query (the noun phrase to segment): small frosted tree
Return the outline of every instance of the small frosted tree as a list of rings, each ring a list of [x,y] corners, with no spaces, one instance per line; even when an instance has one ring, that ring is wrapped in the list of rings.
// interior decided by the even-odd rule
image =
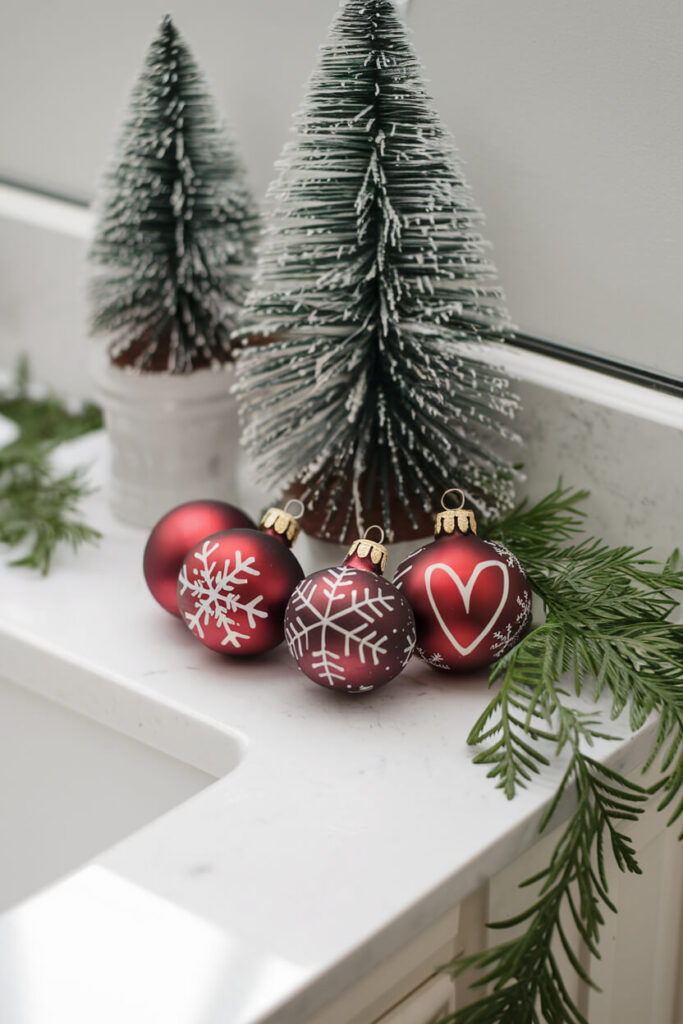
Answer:
[[[227,362],[231,357],[231,334],[248,286],[257,220],[256,210],[236,148],[220,126],[200,72],[188,48],[167,15],[147,53],[143,69],[132,95],[130,109],[113,163],[106,174],[95,237],[89,256],[96,269],[91,284],[92,332],[109,336],[112,362],[145,370],[182,373]]]
[[[442,491],[456,483],[484,513],[500,512],[512,503],[512,468],[498,450],[501,440],[514,437],[509,424],[517,403],[503,375],[478,355],[480,342],[501,342],[512,330],[479,227],[482,219],[455,158],[454,149],[426,94],[420,66],[391,0],[346,0],[334,23],[295,125],[295,137],[285,149],[269,197],[271,211],[241,329],[249,346],[239,353],[237,368],[246,446],[270,489],[282,488],[303,498],[309,510],[305,526],[321,536],[344,540],[369,523],[381,522],[395,540],[423,532]]]

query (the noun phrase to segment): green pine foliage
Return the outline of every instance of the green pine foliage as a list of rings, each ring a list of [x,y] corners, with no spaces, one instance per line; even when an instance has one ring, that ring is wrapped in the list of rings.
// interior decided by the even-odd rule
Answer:
[[[631,841],[619,823],[638,820],[649,793],[594,759],[589,752],[596,739],[611,739],[599,715],[577,709],[567,685],[579,696],[610,695],[612,719],[627,711],[634,731],[653,713],[659,717],[659,727],[646,769],[660,757],[660,809],[668,808],[672,824],[683,812],[683,627],[669,620],[678,603],[673,594],[683,591],[683,572],[676,567],[676,553],[663,565],[652,561],[645,552],[626,547],[613,548],[592,538],[580,538],[584,516],[579,506],[588,494],[560,487],[532,508],[524,504],[505,519],[489,526],[484,535],[508,545],[525,565],[533,590],[543,604],[546,619],[493,667],[490,680],[501,685],[470,732],[469,742],[479,749],[474,761],[489,766],[488,774],[510,799],[560,753],[569,751],[566,771],[540,826],[541,831],[553,823],[561,798],[572,789],[575,802],[546,869],[523,884],[541,884],[537,896],[520,916],[490,926],[503,929],[524,923],[527,930],[480,953],[460,958],[448,967],[457,975],[474,966],[481,973],[476,984],[488,991],[447,1019],[462,1024],[588,1024],[566,989],[554,951],[558,940],[570,963],[585,982],[591,983],[567,936],[563,915],[569,915],[587,948],[598,957],[600,931],[605,911],[616,912],[607,889],[606,859],[610,854],[623,872],[640,873]]]
[[[239,354],[237,369],[246,445],[263,480],[273,489],[292,487],[320,519],[320,535],[339,540],[360,534],[368,523],[382,521],[390,540],[413,536],[424,526],[434,500],[456,478],[468,481],[468,498],[482,511],[499,514],[512,506],[512,469],[500,453],[499,439],[515,437],[509,424],[517,404],[502,373],[481,358],[481,343],[501,342],[512,330],[481,228],[482,220],[447,136],[425,90],[420,63],[390,0],[346,0],[331,30],[295,124],[295,138],[285,149],[269,193],[270,215],[240,330],[254,342]]]
[[[95,267],[91,288],[93,332],[109,337],[111,357],[119,364],[178,373],[226,362],[231,356],[230,335],[248,285],[254,237],[257,225],[256,209],[235,146],[218,123],[200,71],[187,47],[167,15],[149,49],[142,72],[133,92],[129,112],[114,160],[105,177],[97,227],[90,258]]]
[[[10,564],[36,569],[44,575],[49,571],[55,551],[65,543],[75,550],[84,543],[93,543],[100,534],[81,520],[78,505],[89,492],[82,468],[63,474],[55,473],[50,461],[51,452],[59,444],[101,427],[101,414],[96,406],[89,404],[77,412],[71,411],[54,396],[38,399],[30,395],[28,387],[28,368],[25,362],[20,365],[15,385],[0,395],[0,414],[14,421],[19,428],[19,437],[13,442],[0,449],[0,543],[26,552]]]

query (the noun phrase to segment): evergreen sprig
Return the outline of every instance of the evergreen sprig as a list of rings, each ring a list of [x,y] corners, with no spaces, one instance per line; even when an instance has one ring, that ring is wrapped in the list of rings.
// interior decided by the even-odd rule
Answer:
[[[663,565],[647,557],[649,551],[608,545],[593,538],[577,539],[586,519],[579,506],[588,494],[561,486],[533,507],[524,503],[504,519],[488,526],[484,534],[509,546],[525,565],[532,588],[543,604],[546,619],[493,667],[490,680],[501,685],[471,730],[467,742],[480,748],[474,761],[490,766],[488,774],[510,799],[556,756],[568,749],[568,763],[561,782],[539,827],[543,831],[555,818],[561,799],[571,793],[575,803],[546,868],[523,885],[541,884],[536,900],[518,916],[489,926],[504,929],[525,923],[526,931],[483,952],[456,959],[448,968],[457,976],[474,967],[482,973],[473,987],[488,987],[488,992],[447,1019],[458,1024],[587,1024],[561,977],[555,951],[558,939],[570,964],[587,984],[592,984],[567,935],[565,922],[568,914],[587,948],[597,957],[604,908],[615,911],[608,892],[605,858],[609,850],[621,871],[640,873],[631,839],[620,829],[619,822],[638,820],[649,792],[594,759],[588,752],[596,739],[611,739],[598,715],[575,707],[566,680],[576,696],[585,695],[589,681],[593,699],[608,691],[613,719],[628,708],[630,728],[636,730],[652,713],[659,715],[659,727],[645,770],[660,756],[661,778],[650,791],[660,791],[660,808],[673,806],[670,823],[683,813],[683,767],[683,627],[669,620],[678,603],[672,594],[683,589],[683,573],[677,567],[676,552]]]
[[[570,740],[574,753],[541,827],[547,826],[563,793],[573,783],[577,803],[546,868],[524,882],[524,887],[540,883],[540,891],[531,905],[515,917],[488,925],[493,928],[510,928],[524,923],[527,929],[518,937],[500,943],[485,952],[461,958],[451,967],[456,976],[475,966],[482,972],[474,987],[492,986],[492,991],[447,1019],[463,1024],[589,1024],[573,1000],[563,979],[555,950],[558,941],[572,967],[586,983],[594,987],[574,948],[566,930],[568,918],[589,950],[597,957],[600,928],[604,922],[604,908],[617,912],[607,890],[606,855],[609,850],[622,871],[640,873],[631,840],[620,828],[620,822],[637,820],[648,796],[645,791],[580,751],[578,745],[583,729],[577,729]]]
[[[102,422],[99,409],[91,403],[74,413],[53,395],[40,399],[31,396],[28,387],[28,366],[21,362],[14,385],[0,396],[0,414],[14,421],[20,427],[17,440],[0,449],[0,543],[13,547],[28,545],[28,551],[10,564],[36,569],[43,574],[48,573],[56,548],[65,543],[76,549],[83,543],[96,541],[101,535],[81,520],[78,511],[79,503],[89,492],[83,468],[60,474],[54,471],[49,457],[57,445],[100,427]]]

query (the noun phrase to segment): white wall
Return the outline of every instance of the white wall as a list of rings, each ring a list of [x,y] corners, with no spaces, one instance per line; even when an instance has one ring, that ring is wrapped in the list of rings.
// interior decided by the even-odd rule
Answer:
[[[416,41],[430,77],[434,96],[465,158],[470,179],[488,218],[489,229],[514,320],[530,334],[656,368],[683,378],[683,186],[683,3],[671,0],[414,0],[411,16]]]
[[[337,0],[177,0],[172,4],[159,0],[23,0],[3,5],[0,21],[0,78],[4,100],[0,110],[0,175],[79,198],[88,198],[119,129],[133,81],[140,69],[143,56],[162,16],[169,9],[209,79],[216,100],[235,128],[251,169],[255,189],[262,194],[270,178],[273,162],[286,139],[293,109],[298,104],[321,42],[337,7]]]
[[[479,201],[488,214],[488,228],[514,320],[528,333],[649,366],[683,377],[680,332],[683,310],[682,270],[683,204],[680,168],[683,164],[683,4],[674,0],[413,0],[409,18],[439,109],[456,138]],[[0,18],[0,84],[4,101],[0,108],[0,175],[72,196],[87,197],[110,148],[145,47],[166,7],[153,0],[27,0],[4,6]],[[219,101],[238,131],[257,193],[263,193],[337,0],[176,0],[172,12],[205,69]],[[9,242],[0,222],[0,251]]]

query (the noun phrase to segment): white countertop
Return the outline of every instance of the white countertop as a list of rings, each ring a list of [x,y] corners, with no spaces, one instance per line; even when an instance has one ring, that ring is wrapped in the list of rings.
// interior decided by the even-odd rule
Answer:
[[[47,579],[19,569],[0,568],[0,674],[215,775],[228,774],[61,882],[0,917],[0,1019],[10,1024],[149,1024],[153,1020],[169,1024],[299,1024],[446,913],[535,842],[537,822],[562,772],[559,761],[509,803],[473,761],[465,736],[489,697],[485,679],[451,679],[414,659],[400,678],[363,698],[331,693],[304,679],[283,647],[258,661],[229,660],[204,649],[181,624],[158,608],[146,589],[140,566],[146,533],[112,521],[101,492],[87,499],[86,516],[105,533],[101,546],[61,555]],[[635,736],[597,748],[617,768],[628,773],[644,760],[654,727],[647,725]],[[95,479],[102,474],[103,437],[94,434],[70,445],[67,458],[93,460]],[[31,976],[22,987],[15,963],[18,948],[31,950]],[[295,548],[307,572],[313,571],[305,541]]]

